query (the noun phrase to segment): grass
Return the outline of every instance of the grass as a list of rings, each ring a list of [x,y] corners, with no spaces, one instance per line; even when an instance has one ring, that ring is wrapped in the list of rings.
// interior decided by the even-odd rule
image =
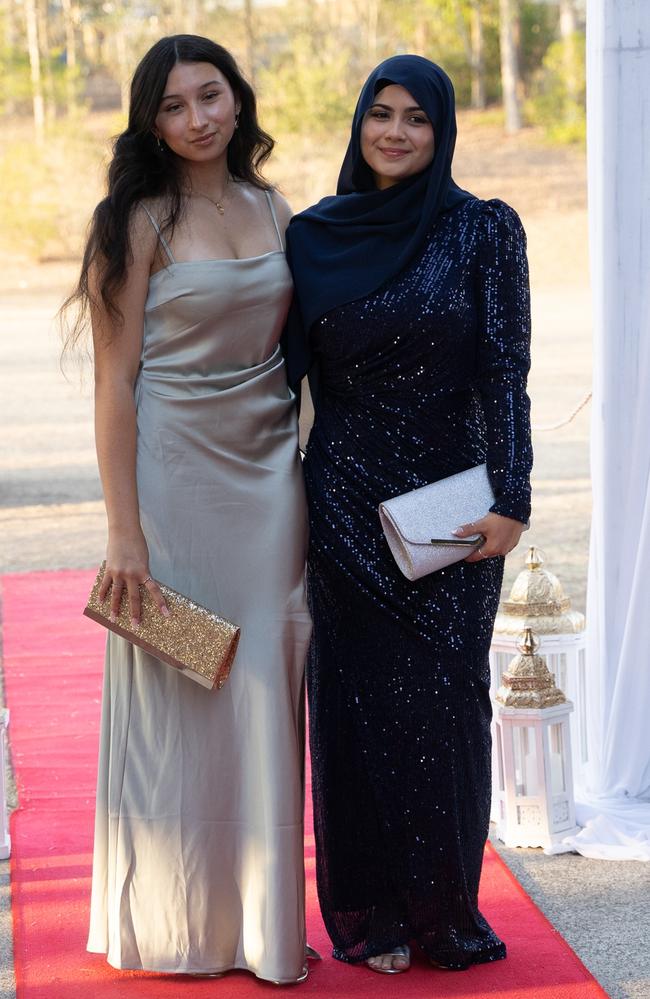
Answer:
[[[3,192],[3,217],[0,232],[0,263],[21,258],[33,262],[55,260],[77,259],[81,252],[84,232],[90,215],[102,192],[104,171],[109,151],[108,131],[84,116],[73,120],[64,119],[49,127],[42,145],[35,141],[29,120],[8,120],[3,130],[0,152],[0,188]],[[103,116],[102,125],[108,126],[108,116]]]

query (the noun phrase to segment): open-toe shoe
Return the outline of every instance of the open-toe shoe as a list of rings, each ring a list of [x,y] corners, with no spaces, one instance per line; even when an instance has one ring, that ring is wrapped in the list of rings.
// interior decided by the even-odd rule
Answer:
[[[390,950],[367,959],[365,963],[369,969],[375,972],[383,974],[400,974],[410,969],[410,950],[408,945],[397,945]],[[378,961],[388,957],[391,958],[391,965],[388,967],[372,964],[371,961]],[[407,964],[403,967],[395,967],[394,963],[395,959]]]

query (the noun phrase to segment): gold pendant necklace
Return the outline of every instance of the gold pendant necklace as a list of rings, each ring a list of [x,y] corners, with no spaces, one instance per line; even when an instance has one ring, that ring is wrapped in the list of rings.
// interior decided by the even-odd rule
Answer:
[[[206,195],[201,195],[213,204],[216,208],[220,215],[224,215],[225,211],[223,204],[219,201],[215,201],[215,200]]]
[[[219,214],[223,216],[225,213],[225,208],[222,199],[216,200],[202,192],[196,192],[197,195],[206,199],[216,208]],[[228,176],[224,190],[222,194],[221,199],[225,198],[226,193],[230,180],[230,176]]]

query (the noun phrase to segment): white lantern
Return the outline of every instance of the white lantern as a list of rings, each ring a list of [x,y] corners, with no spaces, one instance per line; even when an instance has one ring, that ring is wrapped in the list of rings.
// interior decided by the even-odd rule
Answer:
[[[571,600],[566,597],[559,579],[544,567],[544,559],[540,550],[531,545],[525,559],[526,568],[519,574],[512,587],[508,601],[503,601],[500,613],[496,617],[490,652],[491,680],[491,694],[493,701],[502,682],[503,674],[517,650],[519,637],[529,627],[540,640],[542,647],[540,653],[558,686],[576,708],[571,717],[573,773],[577,783],[582,783],[584,770],[588,761],[587,718],[586,636],[584,615],[571,609]],[[493,805],[492,818],[496,820],[496,782],[493,781]],[[492,757],[496,764],[496,753]]]
[[[5,752],[6,748],[6,731],[9,721],[9,709],[0,709],[0,716],[0,859],[6,859],[10,856],[11,846],[8,823],[7,805]]]
[[[509,847],[541,847],[550,852],[564,837],[578,833],[575,816],[569,718],[573,707],[555,683],[542,656],[536,654],[539,643],[528,627],[519,646],[519,652],[504,673],[495,700],[497,836]]]

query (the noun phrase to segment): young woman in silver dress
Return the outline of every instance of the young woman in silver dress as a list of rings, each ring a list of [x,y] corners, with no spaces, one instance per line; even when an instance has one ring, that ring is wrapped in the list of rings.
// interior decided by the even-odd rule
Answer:
[[[290,209],[258,172],[274,143],[258,126],[254,94],[227,51],[205,38],[181,35],[162,39],[144,56],[133,77],[128,126],[116,141],[108,175],[108,194],[95,211],[75,302],[91,314],[95,358],[97,454],[109,521],[104,588],[114,611],[128,598],[133,622],[140,620],[140,587],[146,586],[163,615],[168,613],[158,582],[163,582],[240,626],[241,640],[229,680],[221,691],[209,692],[114,634],[108,637],[102,713],[89,950],[106,954],[113,967],[172,973],[219,974],[236,967],[281,984],[306,977],[303,854],[303,662],[310,629],[303,584],[306,541],[306,516],[294,404],[278,343],[293,290],[282,243]]]

